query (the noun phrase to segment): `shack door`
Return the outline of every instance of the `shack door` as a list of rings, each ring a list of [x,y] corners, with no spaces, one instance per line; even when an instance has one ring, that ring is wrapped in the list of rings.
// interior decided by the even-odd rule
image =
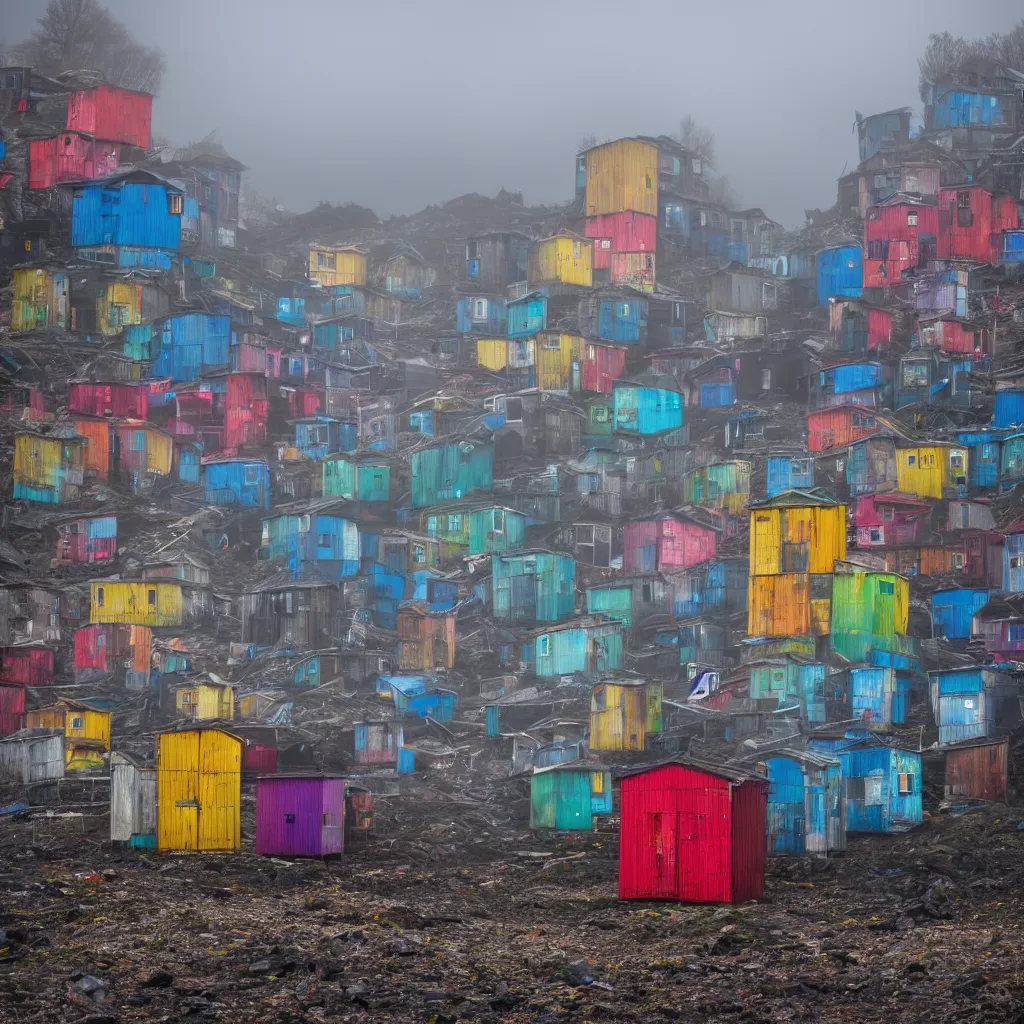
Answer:
[[[679,815],[674,812],[665,811],[644,813],[644,832],[649,850],[648,859],[650,874],[644,885],[644,895],[653,898],[679,899],[681,895],[679,888],[678,839]]]
[[[237,849],[239,845],[238,826],[240,803],[240,760],[241,744],[213,731],[200,733],[198,787],[199,803],[198,840],[200,849],[208,851]]]
[[[343,836],[345,801],[344,794],[344,782],[339,779],[324,781],[321,826],[321,843],[320,852],[321,856],[343,853]]]
[[[592,814],[591,777],[589,772],[561,772],[561,777],[557,781],[557,793],[555,823],[555,828],[561,830],[590,829],[592,825]]]
[[[199,732],[165,734],[160,737],[157,780],[159,813],[157,821],[158,833],[158,846],[160,850],[198,850],[199,822]]]
[[[693,792],[691,809],[679,813],[677,837],[678,849],[678,899],[689,902],[729,902],[732,898],[731,843],[726,825],[730,819],[729,796],[726,791],[708,790]]]

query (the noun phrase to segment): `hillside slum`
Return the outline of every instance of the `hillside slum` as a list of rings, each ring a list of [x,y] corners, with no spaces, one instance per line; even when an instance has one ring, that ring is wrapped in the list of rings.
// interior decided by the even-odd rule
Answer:
[[[907,107],[858,119],[859,167],[839,179],[836,205],[789,233],[760,209],[731,210],[714,200],[707,162],[666,135],[597,143],[566,169],[566,204],[529,208],[517,193],[469,197],[388,222],[350,206],[249,227],[239,211],[245,168],[213,138],[178,150],[152,148],[151,98],[78,75],[49,80],[29,68],[0,68],[0,393],[4,506],[0,544],[0,875],[10,897],[0,997],[42,1015],[56,998],[91,1008],[113,997],[127,1015],[251,1013],[284,978],[291,1021],[342,1008],[355,1019],[424,1019],[577,1013],[616,1020],[777,1013],[796,998],[819,1016],[873,1006],[897,1018],[941,997],[953,1011],[1005,1018],[1019,985],[991,980],[1020,935],[1013,890],[1020,868],[1021,665],[1024,636],[1024,144],[1023,72],[976,60],[930,85],[923,121]],[[31,993],[24,980],[40,965],[66,964],[68,979]],[[640,908],[631,900],[737,904],[734,910]],[[507,943],[523,950],[523,965],[484,966]],[[155,973],[131,998],[128,963]],[[219,988],[212,979],[230,962],[244,981]],[[170,928],[181,936],[174,952],[149,945]],[[154,917],[127,908],[147,892]]]

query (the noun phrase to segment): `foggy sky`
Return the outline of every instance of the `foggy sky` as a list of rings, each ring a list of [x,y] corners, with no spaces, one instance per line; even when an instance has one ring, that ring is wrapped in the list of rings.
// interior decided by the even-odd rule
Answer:
[[[857,162],[854,115],[908,105],[919,108],[917,59],[931,31],[976,37],[1010,28],[1024,13],[1020,0],[903,0],[874,7],[823,0],[642,0],[476,0],[175,0],[105,0],[140,41],[163,48],[169,66],[154,111],[154,132],[178,145],[197,140],[217,128],[227,149],[249,167],[250,180],[261,193],[298,212],[322,200],[368,205],[379,214],[408,213],[471,191],[493,194],[501,187],[522,190],[527,203],[566,201],[572,196],[576,142],[588,133],[604,138],[674,131],[686,112],[710,126],[717,135],[718,162],[742,205],[756,205],[791,228],[801,225],[804,209],[834,204],[837,177]],[[0,0],[0,36],[10,42],[27,35],[46,0]]]

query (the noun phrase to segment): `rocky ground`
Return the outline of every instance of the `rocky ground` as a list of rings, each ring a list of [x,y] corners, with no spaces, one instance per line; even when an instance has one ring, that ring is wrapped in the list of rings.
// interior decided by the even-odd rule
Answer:
[[[243,855],[168,857],[115,850],[105,840],[106,818],[31,820],[26,812],[0,818],[0,1019],[15,1021],[317,1021],[683,1021],[1024,1020],[1022,881],[1024,874],[1024,820],[1006,808],[929,821],[903,837],[852,837],[847,855],[828,861],[771,861],[765,902],[732,907],[618,902],[614,832],[546,840],[510,823],[494,829],[460,823],[457,805],[432,807],[432,826],[412,822],[352,840],[344,857],[332,862],[289,862]]]

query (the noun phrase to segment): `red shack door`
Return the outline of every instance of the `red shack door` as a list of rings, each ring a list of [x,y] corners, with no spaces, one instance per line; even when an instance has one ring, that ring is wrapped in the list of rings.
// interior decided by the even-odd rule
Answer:
[[[729,803],[728,790],[695,790],[690,795],[695,806],[679,814],[679,871],[678,890],[680,899],[687,902],[729,902],[732,898],[732,879],[729,831]]]
[[[648,898],[678,899],[678,814],[670,811],[644,811],[643,822],[650,858],[650,876],[645,887],[644,897]]]

